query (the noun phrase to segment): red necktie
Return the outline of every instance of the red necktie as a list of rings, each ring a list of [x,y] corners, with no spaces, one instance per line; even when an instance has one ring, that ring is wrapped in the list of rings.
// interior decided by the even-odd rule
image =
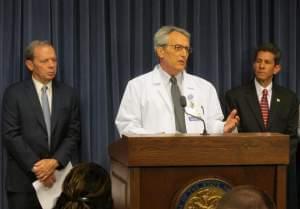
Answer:
[[[268,91],[269,90],[265,89],[263,90],[263,94],[261,99],[260,106],[262,117],[264,124],[265,127],[267,127],[269,118],[269,112],[268,101],[267,94],[268,96]]]

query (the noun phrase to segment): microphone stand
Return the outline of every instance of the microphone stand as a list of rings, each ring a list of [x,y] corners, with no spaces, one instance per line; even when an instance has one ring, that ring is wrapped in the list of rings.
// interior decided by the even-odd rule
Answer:
[[[189,113],[184,110],[185,114],[189,115],[190,116],[194,117],[198,119],[202,122],[204,127],[203,130],[202,134],[200,135],[209,135],[207,132],[206,126],[205,122],[201,117],[193,115]]]
[[[189,113],[185,110],[186,104],[186,100],[185,96],[181,96],[180,99],[180,103],[184,111],[184,113],[195,118],[199,119],[203,124],[203,131],[201,135],[210,135],[207,132],[206,125],[204,119],[202,117],[194,115],[190,113]],[[202,111],[204,112],[203,106],[201,106]]]

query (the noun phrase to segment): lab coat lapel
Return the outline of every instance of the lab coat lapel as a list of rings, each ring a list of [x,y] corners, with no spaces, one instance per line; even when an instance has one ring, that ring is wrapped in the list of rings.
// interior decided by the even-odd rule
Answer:
[[[184,70],[183,75],[182,90],[182,95],[186,96],[190,95],[194,95],[194,89],[196,88],[194,88],[192,80],[191,81],[187,73]]]
[[[173,108],[172,103],[170,99],[170,96],[167,91],[165,87],[161,78],[159,70],[157,65],[153,71],[152,82],[154,91],[156,91],[159,96],[158,95],[158,99],[159,99],[163,100],[166,105],[170,111],[173,111]]]

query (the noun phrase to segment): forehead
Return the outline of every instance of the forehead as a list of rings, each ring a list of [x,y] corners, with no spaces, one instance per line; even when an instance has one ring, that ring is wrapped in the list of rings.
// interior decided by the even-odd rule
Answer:
[[[188,37],[187,37],[183,34],[176,31],[174,31],[170,33],[168,37],[168,43],[171,44],[178,44],[187,45],[189,44],[189,40]]]
[[[39,45],[35,47],[34,48],[33,53],[34,57],[47,56],[55,56],[55,51],[53,47],[48,45]]]
[[[259,51],[257,54],[256,58],[259,59],[274,60],[275,60],[275,56],[272,52],[266,51]]]

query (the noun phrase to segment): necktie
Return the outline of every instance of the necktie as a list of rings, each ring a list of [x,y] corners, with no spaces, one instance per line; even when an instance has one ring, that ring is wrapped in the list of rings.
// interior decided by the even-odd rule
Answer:
[[[264,88],[262,97],[261,99],[260,106],[262,117],[264,124],[265,128],[266,127],[268,126],[269,114],[268,97],[267,99],[268,91],[269,90],[265,89]]]
[[[43,86],[41,90],[41,99],[42,107],[44,118],[46,125],[48,137],[48,146],[50,149],[51,137],[51,119],[49,103],[47,93],[48,88],[47,86]]]
[[[186,133],[186,127],[184,114],[184,110],[182,106],[181,105],[180,100],[181,94],[179,88],[177,84],[177,80],[176,78],[172,76],[170,79],[172,85],[171,86],[171,94],[174,107],[175,120],[176,130],[182,133]]]

